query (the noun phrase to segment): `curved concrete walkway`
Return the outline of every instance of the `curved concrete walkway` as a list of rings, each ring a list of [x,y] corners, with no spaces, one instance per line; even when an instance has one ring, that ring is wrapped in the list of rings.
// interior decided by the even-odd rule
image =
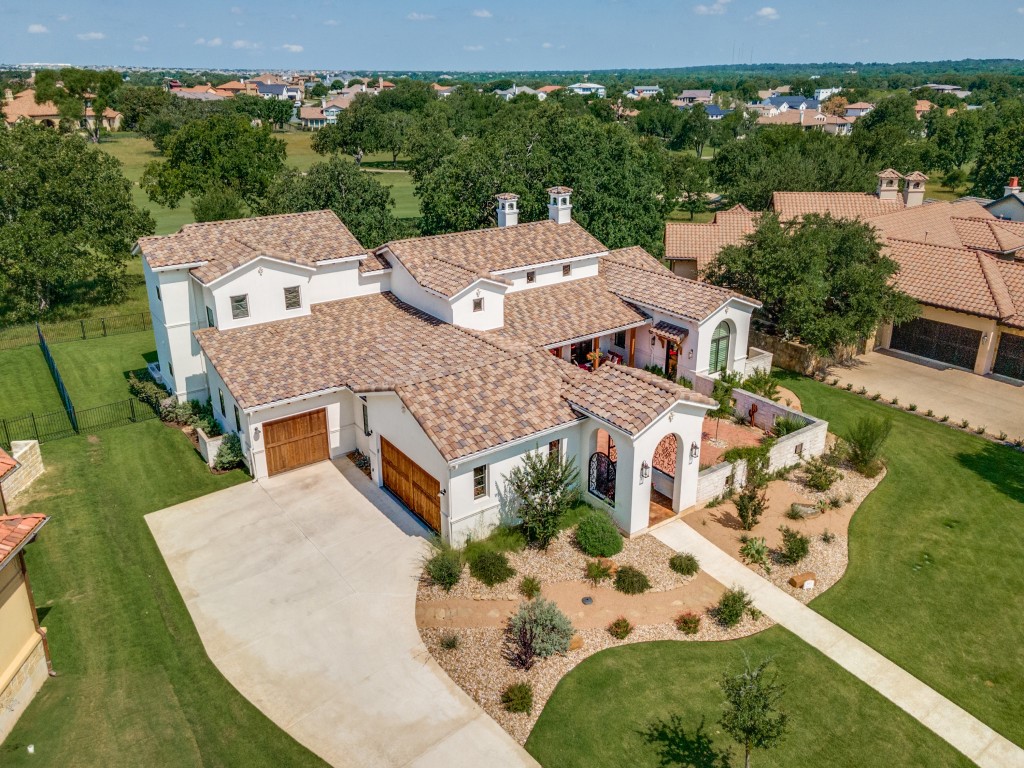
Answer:
[[[191,614],[209,656],[229,681],[281,728],[334,766],[467,768],[484,765],[517,768],[538,764],[447,676],[423,646],[414,621],[416,584],[427,533],[416,520],[343,458],[337,465],[326,462],[262,481],[241,485],[148,515],[146,519]]]
[[[675,521],[651,533],[673,549],[690,552],[699,559],[702,570],[721,583],[746,589],[758,609],[820,651],[904,710],[983,768],[1024,768],[1024,750],[1017,746],[886,658],[737,561],[691,527],[680,521]]]

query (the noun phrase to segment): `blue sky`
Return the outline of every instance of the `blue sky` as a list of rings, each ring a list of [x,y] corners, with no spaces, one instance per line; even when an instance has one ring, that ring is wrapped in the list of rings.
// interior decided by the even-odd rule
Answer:
[[[48,62],[186,67],[423,70],[475,70],[604,69],[682,66],[747,62],[886,61],[1019,57],[1024,21],[1024,0],[884,0],[707,0],[580,2],[569,0],[470,0],[466,3],[434,0],[303,0],[296,2],[257,0],[136,0],[0,1],[0,63]]]

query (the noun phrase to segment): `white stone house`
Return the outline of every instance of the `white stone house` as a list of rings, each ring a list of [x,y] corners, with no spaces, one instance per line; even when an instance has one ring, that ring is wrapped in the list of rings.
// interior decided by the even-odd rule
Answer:
[[[606,88],[604,85],[587,82],[578,82],[565,87],[570,91],[579,95],[586,96],[592,95],[601,98],[606,98]]]
[[[177,398],[210,398],[221,426],[240,435],[248,467],[257,478],[359,450],[370,458],[371,476],[444,538],[457,542],[486,532],[511,512],[502,480],[528,451],[555,452],[576,462],[588,502],[607,510],[624,531],[635,534],[649,527],[653,454],[669,434],[675,439],[677,465],[670,492],[674,512],[695,505],[703,417],[716,403],[674,380],[724,370],[748,371],[747,332],[756,302],[729,291],[678,277],[640,248],[610,250],[573,221],[570,188],[549,189],[549,219],[519,224],[517,195],[498,195],[498,228],[394,241],[371,252],[361,246],[331,210],[189,225],[176,234],[140,240],[159,359],[157,372]],[[647,363],[670,369],[673,380],[640,369]]]

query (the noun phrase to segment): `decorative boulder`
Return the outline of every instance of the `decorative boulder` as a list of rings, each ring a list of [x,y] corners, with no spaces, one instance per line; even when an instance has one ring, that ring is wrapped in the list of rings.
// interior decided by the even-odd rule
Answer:
[[[571,639],[569,643],[568,650],[571,651],[579,650],[583,648],[584,644],[583,638],[578,634],[574,634]]]
[[[816,576],[814,572],[802,572],[791,577],[788,582],[794,588],[807,590],[815,588]]]
[[[822,509],[813,505],[794,503],[791,506],[792,510],[798,514],[801,518],[808,519],[816,517],[823,513]]]
[[[603,568],[607,568],[611,577],[614,577],[618,570],[619,566],[615,561],[609,558],[600,557],[596,559]]]

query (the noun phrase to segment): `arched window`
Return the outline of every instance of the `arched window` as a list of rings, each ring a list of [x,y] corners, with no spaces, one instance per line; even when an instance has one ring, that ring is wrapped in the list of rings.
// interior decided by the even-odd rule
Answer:
[[[730,329],[729,325],[726,321],[722,321],[716,328],[712,335],[711,342],[709,369],[711,373],[725,371],[728,365]]]

